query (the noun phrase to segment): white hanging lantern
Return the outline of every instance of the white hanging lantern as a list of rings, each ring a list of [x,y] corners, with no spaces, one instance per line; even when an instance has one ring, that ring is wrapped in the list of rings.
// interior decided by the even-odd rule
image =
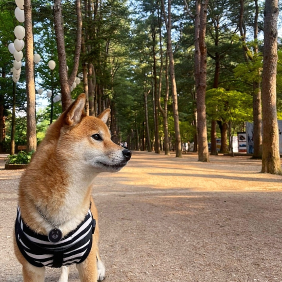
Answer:
[[[60,95],[56,95],[53,99],[54,103],[59,102],[61,100],[61,96]]]
[[[13,74],[13,78],[19,79],[20,77],[20,75]]]
[[[76,85],[80,84],[81,81],[79,77],[76,77],[75,80]]]
[[[52,94],[52,92],[50,91],[47,92],[47,97],[50,98],[51,98]]]
[[[13,74],[18,75],[22,74],[21,73],[21,68],[17,69],[14,67],[12,69]]]
[[[14,53],[14,57],[17,62],[18,60],[18,62],[22,60],[23,56],[23,52],[21,51],[17,52],[19,51],[15,51]]]
[[[22,40],[25,36],[25,28],[22,26],[19,25],[15,27],[14,32],[15,35],[17,39]]]
[[[17,83],[19,80],[19,78],[14,77],[12,78],[15,83]]]
[[[14,44],[15,49],[19,52],[20,51],[24,48],[24,41],[23,40],[15,39]]]
[[[56,65],[56,63],[52,60],[51,59],[48,63],[49,68],[52,70],[54,70],[54,69]]]
[[[14,54],[15,50],[14,43],[10,43],[8,46],[8,49],[11,54]]]
[[[37,90],[38,94],[41,95],[42,94],[44,90],[41,88]]]
[[[24,14],[24,10],[23,10],[18,7],[16,7],[15,12],[15,16],[18,21],[22,23],[23,23],[25,19]]]
[[[38,54],[34,54],[34,62],[35,64],[39,63],[39,62],[41,58],[42,57]]]
[[[24,0],[15,0],[15,2],[18,8],[19,7],[22,11],[24,8]]]
[[[14,60],[13,65],[14,68],[18,70],[19,69],[21,68],[22,64],[22,63],[23,62]]]

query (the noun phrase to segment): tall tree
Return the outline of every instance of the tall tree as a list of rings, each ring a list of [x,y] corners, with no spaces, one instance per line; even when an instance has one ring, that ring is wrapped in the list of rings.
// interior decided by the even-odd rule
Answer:
[[[253,133],[254,147],[253,158],[260,158],[262,154],[262,117],[261,100],[260,77],[260,69],[256,69],[257,73],[256,79],[253,80],[253,121],[254,127]],[[251,65],[255,64],[258,59],[259,52],[258,47],[258,25],[259,7],[258,0],[254,0],[255,6],[255,13],[253,26],[254,42],[253,52],[249,49],[246,43],[246,26],[244,18],[245,18],[244,12],[245,4],[245,0],[240,0],[239,23],[239,30],[243,48],[244,53],[244,57],[247,64],[252,68]]]
[[[71,96],[70,89],[75,79],[78,70],[80,54],[81,50],[82,34],[82,20],[81,13],[80,0],[75,1],[76,5],[77,25],[76,47],[75,51],[74,60],[74,66],[71,74],[69,78],[68,77],[67,65],[65,43],[64,26],[62,12],[62,5],[61,0],[54,0],[54,17],[55,29],[57,45],[59,65],[60,80],[61,86],[62,105],[63,111],[67,109],[67,107],[71,104],[72,100]]]
[[[35,88],[34,77],[33,46],[33,35],[32,26],[33,28],[32,19],[32,9],[31,0],[24,0],[25,27],[25,31],[26,33],[25,38],[26,42],[25,46],[26,46],[26,78],[27,103],[27,151],[35,151],[37,147],[36,128],[35,105]]]
[[[157,76],[157,62],[156,47],[157,41],[156,43],[157,32],[155,24],[157,20],[153,19],[153,21],[151,25],[152,49],[153,63],[153,85],[154,105],[154,114],[155,134],[154,151],[159,154],[160,152],[159,129],[159,94]]]
[[[172,45],[171,31],[172,27],[171,10],[171,0],[168,0],[168,4],[167,15],[165,9],[164,0],[162,0],[162,6],[165,23],[167,31],[167,50],[169,58],[169,67],[171,82],[171,87],[173,102],[173,113],[174,121],[175,137],[175,141],[176,157],[182,157],[182,153],[181,138],[180,133],[179,120],[178,103],[177,90],[175,74],[174,58],[173,54]]]
[[[206,92],[206,86],[207,50],[205,42],[206,26],[207,12],[208,0],[197,0],[196,3],[195,30],[195,76],[196,90],[197,112],[197,122],[198,144],[198,161],[209,162],[208,142],[207,137],[206,112],[205,98]]]
[[[263,124],[263,138],[262,143],[263,147],[262,156],[262,172],[267,173],[278,174],[282,174],[281,167],[279,149],[279,140],[276,105],[276,84],[277,62],[277,21],[279,12],[278,5],[278,0],[265,0],[264,21],[264,47],[263,62],[262,85],[262,102]]]
[[[169,147],[168,126],[168,106],[169,90],[168,59],[168,55],[166,51],[165,59],[166,57],[165,64],[165,91],[163,107],[161,104],[162,85],[163,69],[163,52],[162,31],[161,27],[162,23],[161,16],[161,11],[159,11],[158,19],[159,29],[159,38],[160,60],[159,80],[159,84],[158,99],[159,108],[163,118],[164,138],[164,147],[165,155],[169,155]]]

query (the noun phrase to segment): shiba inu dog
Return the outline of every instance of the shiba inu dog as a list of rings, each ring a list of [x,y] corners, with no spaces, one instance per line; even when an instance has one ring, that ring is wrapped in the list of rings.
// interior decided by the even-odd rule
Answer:
[[[24,282],[39,282],[44,281],[46,266],[57,267],[63,267],[59,282],[68,281],[68,265],[75,263],[79,272],[80,280],[86,282],[102,281],[105,276],[105,268],[99,256],[98,245],[99,230],[97,210],[91,195],[93,180],[100,172],[114,172],[118,171],[127,164],[131,157],[131,152],[113,143],[106,123],[109,117],[110,109],[106,110],[97,117],[86,116],[84,112],[85,100],[85,95],[81,94],[78,98],[49,128],[44,139],[39,146],[31,162],[20,179],[18,201],[18,211],[15,226],[14,244],[16,257],[22,265]]]

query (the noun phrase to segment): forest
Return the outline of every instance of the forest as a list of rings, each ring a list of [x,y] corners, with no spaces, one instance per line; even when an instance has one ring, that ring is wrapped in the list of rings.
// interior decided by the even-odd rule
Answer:
[[[266,76],[267,52],[273,50],[271,43],[266,37],[268,25],[278,20],[276,27],[279,32],[278,1],[235,0],[146,0],[142,1],[110,0],[53,0],[24,0],[25,7],[30,6],[30,14],[25,10],[25,22],[19,22],[15,14],[18,2],[0,0],[0,152],[10,152],[12,141],[15,147],[30,144],[28,124],[31,92],[27,83],[30,72],[27,14],[32,22],[33,53],[41,56],[38,63],[32,62],[32,79],[35,90],[35,113],[30,114],[36,117],[36,144],[40,143],[50,122],[56,119],[72,100],[84,92],[87,96],[86,114],[97,116],[106,108],[111,107],[110,128],[113,140],[117,143],[127,142],[129,149],[169,153],[174,152],[178,158],[182,156],[182,143],[194,143],[194,151],[198,151],[200,161],[208,161],[208,142],[211,154],[217,154],[216,137],[221,139],[220,153],[231,152],[231,137],[245,130],[245,122],[254,122],[254,157],[263,158],[262,128],[272,130],[272,125],[262,124],[270,112],[268,108],[262,109],[262,102],[267,85],[263,80]],[[282,52],[280,33],[274,37],[275,61],[275,83],[276,91],[271,100],[273,110],[271,120],[282,119]],[[15,41],[14,28],[19,25],[27,27],[20,74],[15,80],[13,75],[14,57],[7,46]],[[267,5],[274,6],[277,12],[268,12]],[[276,19],[267,20],[267,14],[276,15]],[[53,70],[47,65],[51,60],[55,62]],[[266,131],[264,136],[271,136]],[[280,171],[280,166],[273,171]]]

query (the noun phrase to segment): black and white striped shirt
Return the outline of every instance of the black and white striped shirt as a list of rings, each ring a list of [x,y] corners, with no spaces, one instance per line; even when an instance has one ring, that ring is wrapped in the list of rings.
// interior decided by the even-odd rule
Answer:
[[[89,254],[92,246],[92,235],[95,230],[95,220],[92,215],[90,208],[82,223],[73,231],[68,234],[57,243],[53,243],[48,240],[48,236],[37,234],[24,223],[21,217],[20,209],[18,206],[15,228],[16,242],[22,254],[28,262],[35,266],[40,267],[46,266],[53,267],[60,267],[83,262]]]

